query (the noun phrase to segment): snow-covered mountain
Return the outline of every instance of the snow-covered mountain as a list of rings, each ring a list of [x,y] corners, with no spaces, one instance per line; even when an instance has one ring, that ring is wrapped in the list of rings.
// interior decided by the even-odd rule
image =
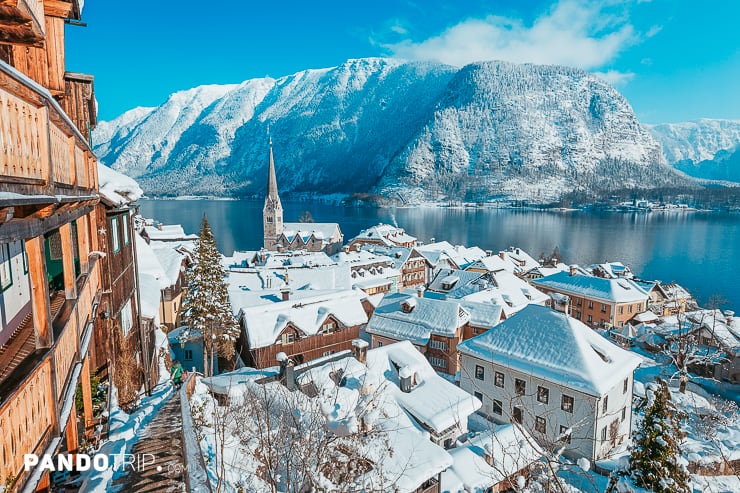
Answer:
[[[701,119],[697,121],[677,123],[671,123],[647,126],[649,130],[658,141],[662,144],[664,153],[668,163],[694,177],[710,179],[740,181],[740,120]]]
[[[565,191],[688,183],[687,179],[666,166],[659,144],[638,121],[624,96],[599,78],[574,68],[489,62],[469,65],[460,69],[440,64],[373,58],[350,60],[338,67],[305,71],[277,79],[252,79],[238,85],[204,86],[174,94],[159,108],[136,108],[109,122],[101,122],[93,135],[95,149],[102,162],[137,179],[148,193],[164,195],[179,194],[243,195],[264,193],[266,179],[268,127],[272,138],[281,192],[336,193],[378,192],[410,201],[426,199],[504,196],[543,201],[555,200]]]

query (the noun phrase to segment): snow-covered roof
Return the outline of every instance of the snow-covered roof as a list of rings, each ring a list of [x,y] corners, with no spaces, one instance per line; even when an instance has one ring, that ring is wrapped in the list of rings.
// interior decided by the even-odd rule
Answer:
[[[144,193],[136,181],[98,162],[99,192],[103,201],[114,207],[118,207],[127,205],[138,200]]]
[[[687,300],[692,299],[691,294],[684,288],[680,285],[676,283],[668,283],[666,284],[660,284],[659,286],[661,290],[664,294],[667,299],[672,300]]]
[[[321,266],[336,265],[336,262],[323,252],[310,252],[306,250],[297,250],[285,252],[275,252],[262,250],[257,253],[257,266],[267,268],[296,267],[314,267]]]
[[[481,259],[486,257],[486,252],[476,246],[472,247],[467,247],[459,245],[455,246],[446,241],[443,241],[415,247],[417,251],[423,255],[432,265],[436,265],[446,259],[450,260],[456,266],[460,269],[464,269]]]
[[[327,242],[340,231],[338,223],[299,223],[286,222],[284,225],[283,233],[289,241],[293,240],[294,236],[298,235],[305,242],[309,240],[311,236],[324,242]]]
[[[492,280],[483,289],[471,290],[467,293],[459,293],[464,295],[462,299],[469,301],[492,303],[501,306],[506,317],[511,316],[530,304],[544,305],[549,297],[509,271],[501,271],[490,275]],[[447,296],[458,294],[453,292]]]
[[[587,270],[595,275],[613,279],[626,277],[629,278],[633,277],[631,270],[621,262],[603,262],[605,263],[592,264],[587,267]]]
[[[656,321],[659,317],[654,313],[650,311],[644,311],[646,312],[639,313],[633,317],[634,320],[641,323],[652,322]]]
[[[374,241],[379,242],[386,246],[394,246],[412,244],[416,243],[416,238],[406,233],[404,229],[390,225],[381,223],[377,225],[361,231],[356,237],[352,239],[350,243],[360,240],[369,241]]]
[[[141,317],[146,318],[155,319],[155,326],[159,326],[159,307],[161,295],[159,280],[153,275],[140,271],[138,276],[139,280],[139,284],[141,311]]]
[[[182,226],[178,224],[174,225],[167,225],[159,224],[156,226],[145,225],[144,228],[146,234],[151,240],[164,241],[191,240],[197,240],[198,236],[194,234],[186,234]]]
[[[183,263],[186,259],[186,256],[180,252],[164,244],[158,243],[157,244],[151,245],[153,254],[154,254],[162,267],[165,276],[164,279],[167,283],[167,287],[175,285],[180,277],[183,267]]]
[[[362,303],[365,296],[362,292],[355,290],[346,290],[342,291],[326,292],[304,297],[255,306],[241,308],[241,314],[250,349],[269,346],[276,342],[280,334],[289,323],[306,335],[315,335],[330,315],[346,326],[350,327],[367,323],[368,319]]]
[[[332,256],[331,258],[338,263],[349,263],[354,268],[370,265],[381,264],[385,264],[389,266],[393,265],[393,259],[387,255],[383,254],[378,254],[365,250],[351,250],[347,252],[342,251]]]
[[[408,340],[418,345],[426,345],[432,334],[448,337],[453,337],[461,326],[470,321],[470,313],[465,309],[458,302],[425,298],[420,298],[408,294],[397,293],[386,295],[376,308],[365,330],[369,333],[388,337],[398,340]],[[402,305],[406,301],[413,304],[410,309],[405,311]]]
[[[536,286],[588,297],[609,302],[623,303],[636,302],[645,302],[648,298],[648,293],[630,279],[608,279],[592,276],[588,276],[577,273],[571,276],[569,272],[560,272],[550,276],[533,280],[532,284]]]
[[[639,366],[640,358],[614,345],[579,321],[554,310],[536,305],[529,305],[512,317],[484,333],[458,345],[458,350],[462,353],[530,374],[543,379],[596,396],[602,396]]]
[[[450,468],[442,473],[441,484],[441,491],[455,492],[460,491],[472,492],[485,491],[517,473],[537,461],[544,455],[534,440],[523,428],[511,424],[497,425],[494,429],[485,431],[462,445],[450,450],[454,462]],[[485,458],[486,454],[493,457],[493,465],[489,464]]]

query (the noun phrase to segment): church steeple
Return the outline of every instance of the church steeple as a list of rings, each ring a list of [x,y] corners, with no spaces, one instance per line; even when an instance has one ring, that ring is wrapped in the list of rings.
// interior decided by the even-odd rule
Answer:
[[[278,192],[271,136],[269,139],[269,161],[267,193],[263,210],[263,230],[264,248],[268,250],[276,250],[278,240],[283,232],[283,211]]]

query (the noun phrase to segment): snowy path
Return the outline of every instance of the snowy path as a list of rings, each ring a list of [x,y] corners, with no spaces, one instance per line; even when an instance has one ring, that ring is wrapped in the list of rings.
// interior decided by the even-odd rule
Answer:
[[[133,455],[136,461],[142,460],[147,465],[143,467],[134,467],[114,479],[112,491],[121,492],[186,492],[186,485],[184,476],[185,462],[183,458],[182,437],[182,420],[179,394],[175,392],[171,394],[168,400],[153,419],[141,430],[137,434],[136,441],[128,453]]]

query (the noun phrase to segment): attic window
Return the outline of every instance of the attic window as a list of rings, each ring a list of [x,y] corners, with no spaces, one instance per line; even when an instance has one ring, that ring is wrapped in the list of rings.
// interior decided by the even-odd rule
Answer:
[[[630,290],[632,288],[626,283],[622,282],[618,282],[618,285],[624,289],[626,290]]]
[[[413,298],[407,298],[407,299],[401,302],[401,306],[402,310],[405,313],[411,313],[416,306],[416,300]]]
[[[527,289],[522,289],[522,291],[524,295],[528,300],[532,300],[532,296],[530,291]]]
[[[611,358],[599,348],[596,348],[598,347],[591,345],[592,348],[595,352],[603,361],[607,363],[611,363]]]
[[[453,288],[459,280],[458,276],[450,275],[448,276],[447,276],[441,280],[443,290],[449,290]]]
[[[502,294],[502,298],[506,304],[510,307],[513,307],[513,302],[508,294]]]

